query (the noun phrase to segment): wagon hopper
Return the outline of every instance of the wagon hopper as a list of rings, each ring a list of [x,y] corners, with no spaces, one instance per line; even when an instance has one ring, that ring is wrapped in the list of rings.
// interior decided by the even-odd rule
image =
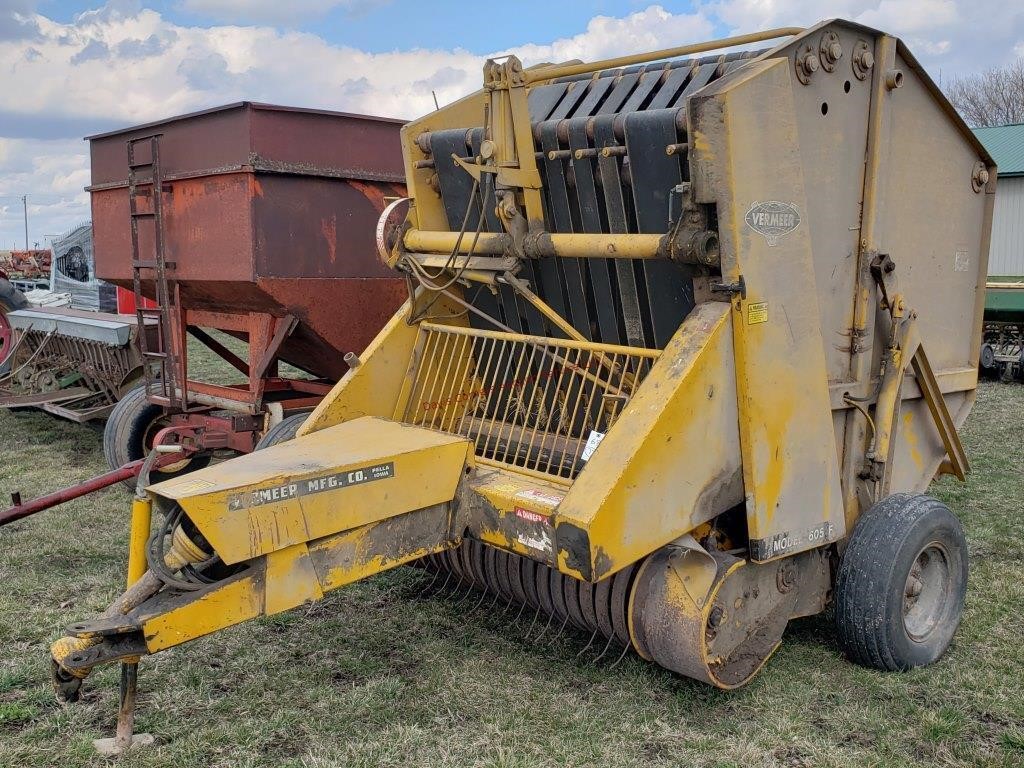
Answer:
[[[137,316],[158,323],[159,343],[142,348],[149,376],[142,389],[126,397],[108,420],[105,449],[112,468],[142,457],[160,427],[171,425],[183,430],[175,440],[190,442],[190,469],[205,462],[211,450],[250,451],[265,429],[291,413],[311,409],[348,368],[344,356],[362,351],[406,295],[403,282],[376,260],[372,226],[389,199],[404,195],[398,121],[359,115],[241,103],[90,138],[92,162],[91,194],[98,276],[137,294]],[[186,337],[197,339],[238,371],[236,383],[225,385],[200,380],[189,372]],[[233,351],[209,331],[217,329],[249,343],[247,357]],[[279,363],[289,363],[306,375],[281,376]]]

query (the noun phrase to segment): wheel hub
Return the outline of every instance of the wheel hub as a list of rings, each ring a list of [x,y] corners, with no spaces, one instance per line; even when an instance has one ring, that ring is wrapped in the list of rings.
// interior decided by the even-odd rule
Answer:
[[[917,642],[925,640],[935,629],[945,614],[951,595],[951,574],[948,554],[943,546],[937,542],[931,542],[920,551],[907,578],[904,591],[903,612],[904,626],[909,636]]]

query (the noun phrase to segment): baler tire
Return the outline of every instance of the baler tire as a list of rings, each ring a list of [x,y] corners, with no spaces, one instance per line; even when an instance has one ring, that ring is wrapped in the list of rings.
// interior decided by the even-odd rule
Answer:
[[[111,470],[116,469],[132,461],[145,458],[150,446],[146,445],[147,438],[153,436],[153,428],[163,416],[163,408],[148,401],[145,385],[143,384],[129,390],[118,402],[110,413],[104,429],[103,442],[103,453]],[[182,469],[171,471],[153,471],[149,479],[155,483],[206,467],[210,462],[211,456],[199,454],[190,457]],[[136,488],[136,478],[121,481],[130,491]]]
[[[935,662],[946,652],[961,619],[968,574],[967,547],[961,523],[943,502],[922,494],[900,493],[888,496],[860,516],[841,560],[835,586],[835,619],[839,644],[849,659],[863,666],[886,671],[903,671]]]
[[[299,428],[306,420],[309,414],[306,412],[291,415],[283,419],[264,433],[254,447],[256,451],[294,439]]]

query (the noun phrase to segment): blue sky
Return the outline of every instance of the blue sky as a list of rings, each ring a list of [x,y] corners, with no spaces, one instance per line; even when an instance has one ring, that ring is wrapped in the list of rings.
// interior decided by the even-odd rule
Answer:
[[[644,8],[652,3],[633,0],[571,0],[567,2],[536,0],[521,0],[509,5],[514,11],[498,11],[502,17],[500,23],[474,23],[474,17],[485,12],[467,10],[486,6],[466,2],[395,0],[388,2],[361,1],[342,3],[323,13],[314,13],[282,24],[277,13],[255,13],[223,14],[189,11],[186,3],[175,0],[141,3],[175,24],[213,27],[223,23],[269,22],[316,34],[332,44],[352,46],[372,53],[421,47],[464,48],[484,54],[524,42],[545,43],[583,31],[591,18],[598,15],[621,16]],[[82,12],[96,7],[97,3],[86,0],[45,0],[37,5],[39,12],[66,23]],[[668,0],[658,3],[673,14],[693,12],[694,3]],[[290,4],[284,0],[275,4],[286,10]],[[245,5],[226,2],[222,5]]]
[[[832,15],[847,18],[900,35],[937,79],[1005,64],[1024,53],[1024,2],[1017,0],[635,0],[519,1],[507,4],[409,0],[0,0],[0,167],[0,249],[24,244],[20,195],[29,194],[30,242],[42,242],[88,217],[89,161],[84,135],[245,99],[410,118],[432,109],[432,90],[443,104],[478,89],[484,56],[515,51],[527,64],[580,58],[591,60],[783,25],[807,26]]]

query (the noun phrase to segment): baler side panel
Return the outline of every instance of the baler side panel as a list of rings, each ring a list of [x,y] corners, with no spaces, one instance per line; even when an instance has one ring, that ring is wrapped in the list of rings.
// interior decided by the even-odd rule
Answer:
[[[814,266],[806,199],[793,92],[794,82],[789,59],[772,59],[751,64],[689,102],[694,145],[693,177],[701,179],[697,197],[717,202],[724,283],[745,281],[746,297],[734,296],[737,392],[751,557],[762,560],[809,549],[843,537],[846,533]]]
[[[298,434],[303,435],[346,421],[363,416],[393,417],[404,387],[413,379],[420,356],[414,353],[419,333],[417,326],[409,324],[411,306],[408,301],[379,332],[360,357],[361,362],[342,377],[300,428]],[[442,297],[433,304],[435,314],[451,314],[459,310],[451,302]]]
[[[891,133],[886,176],[886,215],[880,223],[880,239],[896,265],[900,288],[908,307],[918,310],[917,325],[921,340],[938,378],[966,370],[974,373],[961,386],[964,390],[945,393],[946,405],[957,426],[962,425],[973,403],[981,335],[981,320],[987,275],[989,218],[994,197],[994,167],[988,189],[975,192],[971,183],[974,167],[983,157],[936,101],[914,63],[900,45],[897,49],[895,67],[904,73],[903,86],[891,92]],[[898,438],[894,443],[892,482],[894,488],[926,489],[947,453],[924,400],[917,398],[903,401]],[[886,324],[876,323],[875,345],[883,343],[880,329]],[[935,195],[920,194],[919,189],[935,190]]]
[[[733,312],[727,303],[712,302],[699,305],[683,324],[586,465],[555,512],[555,527],[558,564],[561,571],[586,580],[598,580],[624,567],[743,501],[733,351]]]

